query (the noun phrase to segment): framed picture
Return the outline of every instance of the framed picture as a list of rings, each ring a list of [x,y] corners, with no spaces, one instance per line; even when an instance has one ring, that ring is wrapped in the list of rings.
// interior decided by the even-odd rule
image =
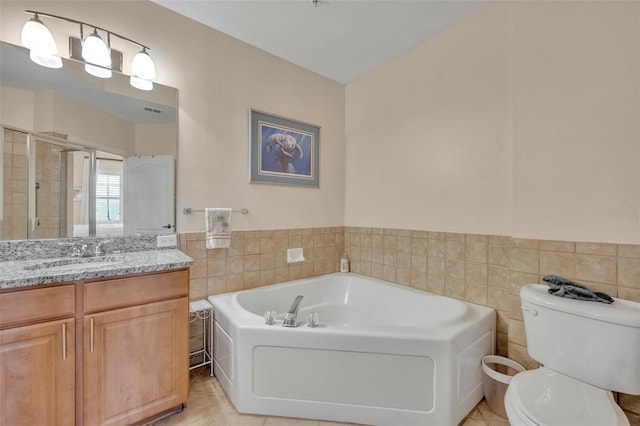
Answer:
[[[319,187],[319,127],[312,125],[252,110],[250,110],[250,182],[295,185],[315,187]]]

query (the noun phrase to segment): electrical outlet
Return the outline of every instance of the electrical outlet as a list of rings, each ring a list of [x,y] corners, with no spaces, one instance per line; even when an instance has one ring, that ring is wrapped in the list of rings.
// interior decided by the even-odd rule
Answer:
[[[158,235],[157,238],[157,247],[159,248],[172,247],[177,247],[177,235],[175,234],[170,234],[168,235]]]

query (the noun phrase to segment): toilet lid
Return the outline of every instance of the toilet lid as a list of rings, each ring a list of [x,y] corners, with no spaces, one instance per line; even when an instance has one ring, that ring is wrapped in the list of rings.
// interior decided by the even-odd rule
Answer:
[[[514,407],[536,424],[543,425],[592,426],[614,425],[618,426],[629,425],[628,419],[614,401],[612,393],[560,374],[546,368],[542,367],[537,369],[520,373],[514,376],[509,385],[509,396]]]

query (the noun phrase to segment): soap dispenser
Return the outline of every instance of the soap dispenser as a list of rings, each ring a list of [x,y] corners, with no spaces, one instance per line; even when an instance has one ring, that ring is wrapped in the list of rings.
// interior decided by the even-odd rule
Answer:
[[[340,272],[347,273],[345,272],[349,272],[349,259],[346,253],[343,253],[340,260]]]

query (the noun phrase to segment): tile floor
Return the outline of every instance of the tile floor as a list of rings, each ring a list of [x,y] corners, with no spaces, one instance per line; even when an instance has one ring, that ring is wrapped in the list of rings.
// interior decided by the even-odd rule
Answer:
[[[243,426],[345,426],[353,424],[301,419],[251,415],[238,413],[226,396],[222,388],[215,377],[210,377],[208,367],[202,367],[191,372],[190,392],[187,410],[160,421],[156,422],[153,426]],[[508,421],[496,415],[490,411],[484,400],[461,422],[460,426],[509,426]]]

